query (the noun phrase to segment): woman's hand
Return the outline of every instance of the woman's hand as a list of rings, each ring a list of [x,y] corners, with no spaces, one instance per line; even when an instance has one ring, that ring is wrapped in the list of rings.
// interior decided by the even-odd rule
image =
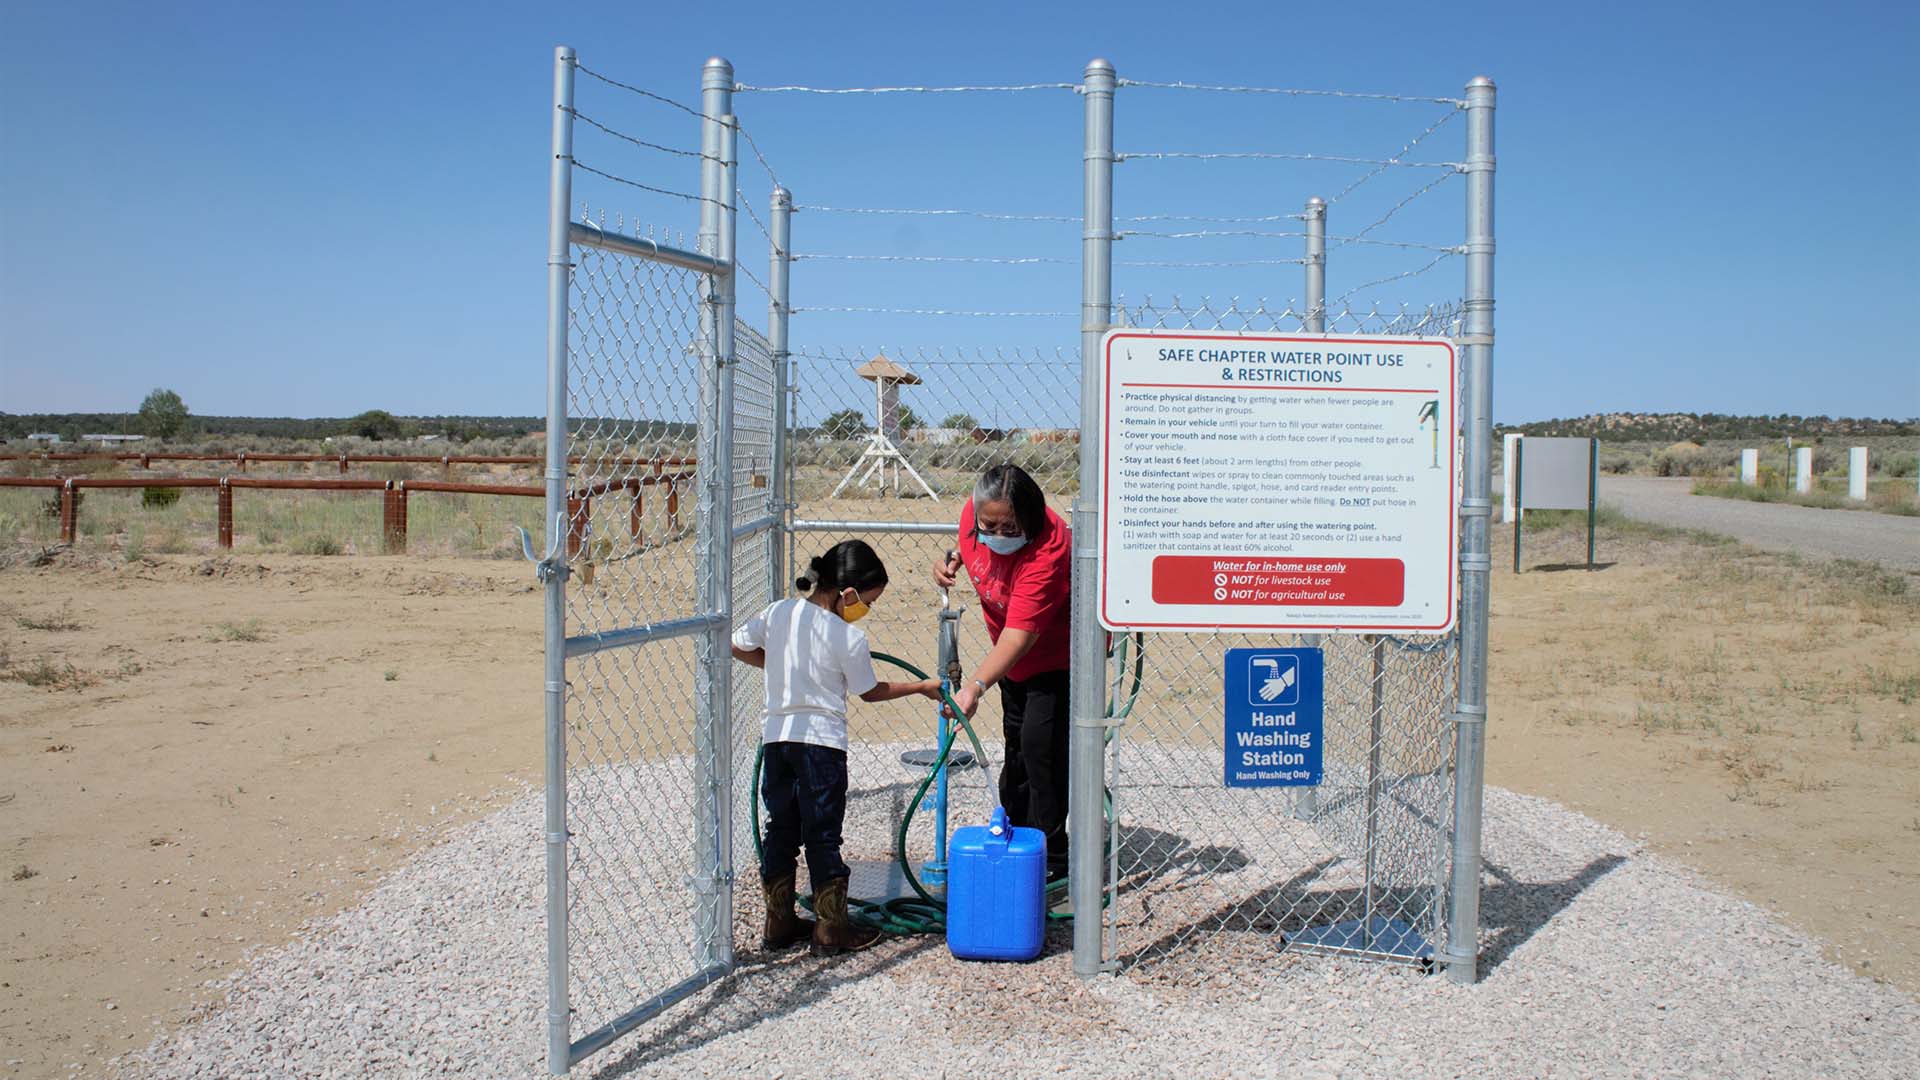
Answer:
[[[955,703],[958,704],[967,719],[972,720],[979,706],[982,694],[976,684],[970,683],[953,695]],[[951,716],[951,707],[944,710]]]
[[[937,586],[942,589],[950,589],[956,584],[961,562],[957,551],[949,551],[943,558],[937,561],[933,568],[933,576]]]
[[[920,682],[917,688],[918,693],[936,701],[941,701],[941,682],[936,679],[927,679]]]

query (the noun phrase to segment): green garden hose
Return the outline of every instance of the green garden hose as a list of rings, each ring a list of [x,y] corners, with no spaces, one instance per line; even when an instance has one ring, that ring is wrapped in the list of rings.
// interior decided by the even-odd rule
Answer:
[[[863,924],[897,936],[945,933],[946,905],[926,890],[914,871],[907,849],[909,830],[916,811],[941,768],[947,763],[956,734],[954,727],[947,727],[934,759],[910,801],[895,837],[895,856],[917,898],[902,897],[883,902],[849,899],[850,915]],[[1108,653],[1120,655],[1122,673],[1105,715],[1124,719],[1138,697],[1144,665],[1144,641],[1136,634],[1132,689],[1122,699],[1117,690],[1126,679],[1126,639],[1122,638]],[[764,743],[757,749],[751,783],[752,831],[756,860],[763,856],[764,835],[760,814],[759,790],[764,760]],[[989,760],[970,722],[946,688],[942,688],[942,699],[971,743],[980,762]],[[909,662],[888,654],[874,651],[873,658],[890,663],[920,680],[930,676]],[[1049,921],[1072,920],[1073,914],[1048,912]],[[1051,895],[1067,888],[1067,881],[1056,882],[1046,890]],[[1110,793],[1104,797],[1106,814],[1113,812]],[[802,898],[802,905],[811,907],[811,898]],[[1107,739],[1111,741],[1114,729],[1109,728]]]

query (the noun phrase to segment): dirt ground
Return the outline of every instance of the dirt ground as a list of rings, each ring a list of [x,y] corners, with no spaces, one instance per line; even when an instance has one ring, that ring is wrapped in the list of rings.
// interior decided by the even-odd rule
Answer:
[[[382,873],[449,823],[483,811],[539,777],[539,596],[523,563],[465,559],[148,556],[134,560],[84,547],[37,566],[20,557],[0,570],[0,928],[0,1058],[25,1076],[101,1064],[187,1015],[210,981],[317,916],[353,902]],[[1601,534],[1602,571],[1542,568],[1575,560],[1585,536],[1567,532],[1528,537],[1529,573],[1514,577],[1496,549],[1488,782],[1556,799],[1644,839],[1822,937],[1855,969],[1920,992],[1920,584],[1855,564],[1805,563],[1618,523]]]

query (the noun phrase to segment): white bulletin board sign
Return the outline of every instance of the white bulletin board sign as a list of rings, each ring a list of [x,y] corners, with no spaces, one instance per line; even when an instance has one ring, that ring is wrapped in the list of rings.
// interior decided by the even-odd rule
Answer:
[[[1115,329],[1102,338],[1100,604],[1102,625],[1115,630],[1257,630],[1409,634],[1450,632],[1455,620],[1457,569],[1455,347],[1445,339]]]

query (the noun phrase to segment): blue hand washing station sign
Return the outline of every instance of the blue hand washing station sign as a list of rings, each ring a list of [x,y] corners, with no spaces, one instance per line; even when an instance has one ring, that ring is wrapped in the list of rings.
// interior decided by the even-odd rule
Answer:
[[[1266,649],[1244,648],[1227,650],[1225,670],[1225,747],[1224,780],[1227,787],[1314,786],[1322,783],[1322,744],[1324,705],[1324,658],[1320,648]]]

